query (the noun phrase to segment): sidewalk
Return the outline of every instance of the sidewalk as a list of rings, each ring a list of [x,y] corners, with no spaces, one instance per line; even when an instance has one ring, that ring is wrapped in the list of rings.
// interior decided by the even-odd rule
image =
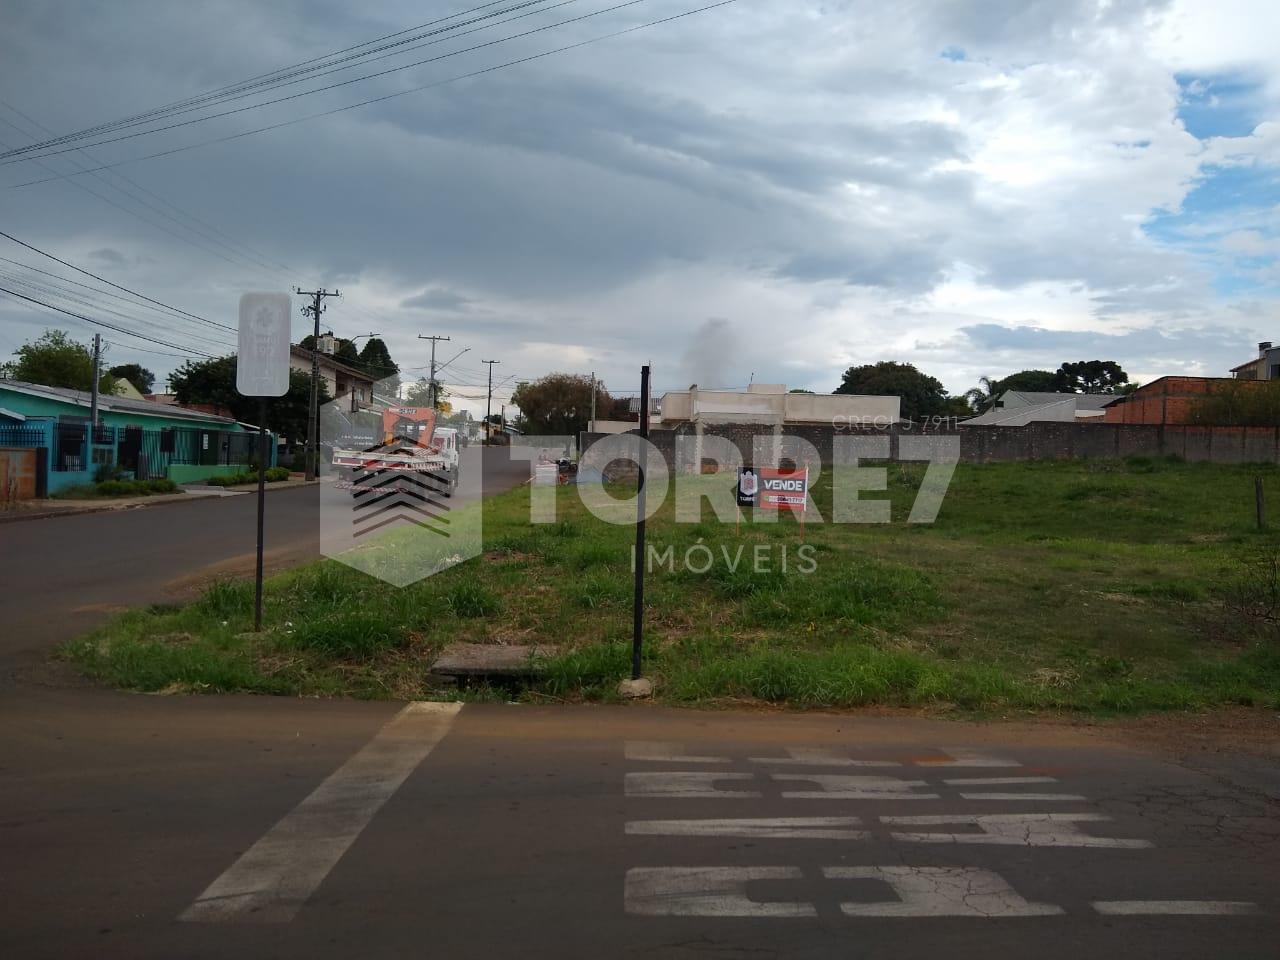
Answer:
[[[25,521],[83,514],[125,510],[188,502],[204,499],[243,495],[256,491],[256,484],[226,488],[196,484],[183,485],[181,493],[121,498],[81,499],[36,499],[20,501],[8,506],[0,507],[0,523]],[[320,482],[298,479],[266,484],[267,491],[290,489],[314,485]]]

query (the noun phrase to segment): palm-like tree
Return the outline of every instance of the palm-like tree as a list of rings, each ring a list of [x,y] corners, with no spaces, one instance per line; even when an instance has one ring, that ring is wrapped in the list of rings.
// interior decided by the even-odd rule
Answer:
[[[970,389],[965,393],[964,398],[971,408],[980,414],[994,407],[1001,392],[1000,381],[984,376],[979,379],[980,386]]]

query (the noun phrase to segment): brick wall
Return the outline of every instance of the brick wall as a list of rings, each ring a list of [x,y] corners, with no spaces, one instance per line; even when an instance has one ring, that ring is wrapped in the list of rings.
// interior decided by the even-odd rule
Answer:
[[[1191,461],[1280,463],[1280,427],[1214,427],[1172,424],[1040,422],[1021,427],[979,426],[959,428],[961,463],[986,463],[1036,460],[1175,456]],[[890,459],[898,459],[901,437],[919,433],[901,428],[844,430],[809,426],[785,432],[781,444],[782,457],[802,462],[797,446],[787,440],[787,434],[806,440],[817,449],[822,466],[831,466],[836,436],[890,436]],[[762,424],[729,424],[706,428],[704,436],[724,436],[734,444],[746,464],[751,464],[754,437],[774,438],[774,427]],[[592,452],[592,445],[608,435],[584,433],[580,439],[584,463],[596,466],[611,480],[634,482],[635,464],[624,460],[605,465]],[[676,436],[693,434],[692,426],[685,424],[673,430],[651,431],[650,438],[670,467],[696,471],[704,469],[704,463],[676,464]],[[932,435],[957,435],[952,432]]]

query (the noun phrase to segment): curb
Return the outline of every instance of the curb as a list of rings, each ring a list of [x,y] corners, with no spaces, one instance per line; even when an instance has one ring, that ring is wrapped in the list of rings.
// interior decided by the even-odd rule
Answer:
[[[149,508],[155,508],[198,501],[224,498],[221,494],[197,492],[188,493],[181,497],[158,499],[139,498],[140,502],[110,505],[88,506],[82,509],[67,509],[26,512],[11,514],[0,513],[0,525],[11,523],[113,512],[123,512]],[[267,485],[267,491],[316,486],[321,482],[317,481],[305,481],[284,487]],[[245,493],[254,492],[246,489]]]

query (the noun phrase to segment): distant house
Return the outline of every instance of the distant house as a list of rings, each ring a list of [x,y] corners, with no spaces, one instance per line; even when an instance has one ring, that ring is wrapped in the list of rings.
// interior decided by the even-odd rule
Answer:
[[[961,421],[959,426],[1023,426],[1035,422],[1102,422],[1108,406],[1119,399],[1116,395],[1018,391],[1006,391],[997,400],[995,406],[978,416]]]
[[[108,466],[145,479],[164,477],[181,483],[244,470],[256,450],[256,426],[188,408],[116,395],[101,395],[98,401],[98,427],[91,429],[91,392],[0,378],[0,447],[22,452],[24,461],[30,461],[38,497],[92,482],[100,467]]]
[[[684,391],[666,392],[658,405],[661,427],[669,429],[681,423],[743,423],[781,426],[809,424],[846,426],[861,424],[887,426],[900,421],[900,398],[896,396],[875,396],[832,394],[790,394],[784,384],[752,384],[744,391],[723,391],[701,390],[695,385]]]
[[[349,411],[355,412],[372,404],[375,378],[359,369],[337,360],[323,351],[315,352],[293,344],[290,349],[290,368],[311,375],[313,357],[317,359],[320,376],[325,383],[330,397],[334,399],[349,398]]]
[[[1265,341],[1258,344],[1258,356],[1229,370],[1233,378],[1239,380],[1280,380],[1280,348],[1273,347],[1272,342]]]

